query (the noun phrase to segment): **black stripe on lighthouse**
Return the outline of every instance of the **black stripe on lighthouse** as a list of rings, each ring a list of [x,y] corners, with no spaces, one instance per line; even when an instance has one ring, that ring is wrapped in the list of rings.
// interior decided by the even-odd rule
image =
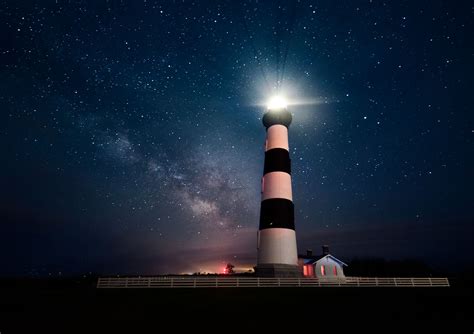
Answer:
[[[273,199],[268,199],[261,202],[260,222],[259,229],[261,230],[269,228],[285,228],[295,230],[294,219],[294,206],[293,202],[287,199],[275,198]]]
[[[277,171],[284,172],[291,174],[291,160],[289,156],[289,152],[285,149],[281,148],[274,148],[265,152],[264,175],[268,173]]]

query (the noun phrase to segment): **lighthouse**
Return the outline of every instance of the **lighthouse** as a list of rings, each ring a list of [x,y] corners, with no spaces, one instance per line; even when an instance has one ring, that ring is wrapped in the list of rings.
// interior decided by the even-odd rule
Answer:
[[[294,215],[294,206],[292,198],[291,171],[291,162],[289,154],[288,129],[292,119],[292,115],[287,109],[287,103],[283,98],[275,97],[269,103],[262,120],[266,130],[264,170],[261,184],[261,205],[257,247],[258,251],[256,274],[261,277],[298,277],[303,275],[298,265]]]

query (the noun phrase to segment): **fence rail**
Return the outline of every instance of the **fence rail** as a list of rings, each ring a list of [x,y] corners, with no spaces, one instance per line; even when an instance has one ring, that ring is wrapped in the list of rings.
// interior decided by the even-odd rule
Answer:
[[[213,288],[260,287],[449,287],[450,285],[447,278],[391,278],[369,277],[350,277],[334,279],[304,278],[278,278],[236,277],[103,277],[98,279],[97,288]]]

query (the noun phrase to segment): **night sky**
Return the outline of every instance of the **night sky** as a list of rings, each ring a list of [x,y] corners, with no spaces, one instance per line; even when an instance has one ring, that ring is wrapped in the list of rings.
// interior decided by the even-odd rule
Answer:
[[[473,7],[470,1],[322,1],[66,1],[46,2],[8,1],[0,6],[0,146],[0,275],[50,276],[85,274],[149,274],[221,271],[229,261],[239,270],[247,270],[255,265],[265,133],[261,120],[267,99],[277,93],[287,96],[294,119],[289,131],[298,250],[319,253],[322,244],[329,244],[332,255],[347,261],[355,257],[416,258],[435,266],[451,269],[473,263],[474,81]]]

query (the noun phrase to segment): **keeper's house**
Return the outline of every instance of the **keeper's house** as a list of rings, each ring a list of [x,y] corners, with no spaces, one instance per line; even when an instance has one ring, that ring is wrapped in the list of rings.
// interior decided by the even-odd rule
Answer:
[[[312,250],[307,250],[307,255],[298,255],[298,261],[299,265],[303,267],[303,273],[304,277],[331,278],[345,278],[344,274],[343,267],[348,265],[343,262],[330,254],[329,253],[329,247],[325,245],[322,247],[323,251],[323,255],[315,256],[312,254]]]

